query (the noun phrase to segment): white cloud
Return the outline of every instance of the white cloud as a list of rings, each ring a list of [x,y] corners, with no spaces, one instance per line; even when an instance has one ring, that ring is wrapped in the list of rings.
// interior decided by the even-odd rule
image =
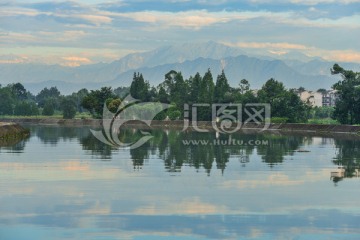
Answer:
[[[239,42],[237,43],[225,43],[226,45],[238,47],[243,48],[268,48],[283,49],[302,50],[310,49],[311,48],[304,45],[282,42],[284,43],[280,43],[260,42]]]
[[[225,11],[217,12],[210,12],[203,10],[199,11],[187,11],[174,13],[172,12],[146,11],[138,12],[123,13],[101,12],[110,16],[117,17],[123,17],[131,19],[138,22],[142,22],[152,24],[158,24],[169,27],[174,26],[199,29],[199,28],[219,23],[227,23],[231,21],[243,21],[256,18],[262,17],[266,17],[270,19],[274,17],[289,17],[289,13],[275,13],[264,11],[252,12],[248,11],[240,12],[229,12]]]
[[[61,65],[66,66],[72,67],[76,67],[85,64],[89,64],[93,62],[89,59],[85,57],[75,56],[66,56],[68,57],[62,57],[62,59],[66,61],[61,64]]]

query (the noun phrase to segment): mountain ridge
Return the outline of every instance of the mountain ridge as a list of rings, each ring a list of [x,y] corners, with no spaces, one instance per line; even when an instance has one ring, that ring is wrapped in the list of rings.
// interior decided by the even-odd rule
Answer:
[[[310,58],[301,53],[293,52],[284,58],[295,56],[302,56],[301,59],[279,59],[268,56],[253,56],[240,49],[211,41],[204,43],[188,43],[172,46],[164,46],[150,51],[139,53],[132,53],[110,63],[99,63],[74,67],[66,67],[58,65],[48,65],[31,63],[15,64],[0,64],[0,80],[1,84],[20,82],[35,92],[56,83],[59,89],[67,93],[72,89],[77,91],[79,87],[94,88],[110,84],[116,86],[129,86],[134,72],[141,72],[151,85],[156,85],[162,81],[165,74],[172,69],[183,72],[185,79],[197,72],[203,74],[209,68],[213,71],[214,81],[223,67],[231,85],[237,86],[239,80],[245,78],[249,80],[253,88],[258,88],[271,77],[284,82],[285,86],[289,88],[302,86],[314,90],[318,88],[330,88],[333,83],[337,81],[335,77],[330,75],[330,69],[334,63],[325,61],[318,57]],[[351,63],[343,63],[343,67],[349,69],[359,68],[359,64]]]

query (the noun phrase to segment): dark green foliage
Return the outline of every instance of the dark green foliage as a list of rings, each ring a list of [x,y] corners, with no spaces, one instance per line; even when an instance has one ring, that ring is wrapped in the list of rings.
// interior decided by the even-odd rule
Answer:
[[[81,106],[81,101],[82,103],[83,98],[89,94],[89,92],[86,88],[80,90],[76,93],[74,93],[66,97],[70,97],[75,104],[76,106],[76,110],[81,113],[84,112],[85,109]]]
[[[297,123],[298,122],[306,122],[308,118],[310,107],[303,103],[298,95],[294,91],[290,90],[286,90],[283,84],[273,79],[269,79],[264,85],[260,91],[259,89],[258,95],[259,101],[263,103],[269,103],[271,107],[271,116],[276,117],[287,118],[289,122]]]
[[[1,101],[0,108],[0,114],[3,115],[12,115],[15,102],[15,98],[14,98],[10,89],[8,88],[0,88],[0,97]]]
[[[123,98],[130,93],[130,87],[119,87],[115,89],[113,90],[115,91],[113,91],[116,96],[120,98]]]
[[[130,87],[130,93],[133,98],[140,100],[144,102],[149,101],[150,98],[149,89],[150,86],[148,82],[144,80],[143,75],[139,73],[134,73],[133,80]]]
[[[12,91],[14,95],[17,100],[25,100],[27,97],[27,92],[23,85],[21,83],[18,83],[10,85]]]
[[[327,90],[322,88],[321,88],[316,91],[323,94],[326,94]]]
[[[77,107],[75,101],[70,97],[66,97],[62,99],[61,104],[61,108],[63,112],[63,118],[66,119],[73,119],[75,116],[77,111]]]
[[[230,88],[227,78],[226,78],[224,70],[223,70],[221,74],[217,77],[217,79],[214,90],[214,102],[217,103],[223,103],[232,101],[229,98]],[[228,94],[228,97],[226,97],[226,94]]]
[[[99,90],[91,90],[91,92],[83,98],[82,103],[81,101],[81,106],[86,109],[96,118],[100,118],[102,115],[103,111],[104,103],[106,103],[106,100],[115,98],[115,96],[111,88],[112,87],[104,87]]]
[[[248,80],[244,79],[243,78],[240,82],[239,87],[239,92],[242,94],[244,94],[250,90],[250,84]]]
[[[169,110],[168,108],[167,115],[168,116],[170,120],[176,120],[180,119],[180,118],[182,114],[178,109],[174,108],[170,108]]]
[[[15,106],[14,111],[14,115],[21,116],[34,116],[39,115],[39,110],[36,104],[37,103],[31,102],[19,101]]]
[[[54,109],[54,103],[52,101],[48,100],[49,101],[46,101],[43,108],[42,115],[46,116],[50,116],[54,115],[55,110]]]
[[[159,90],[158,97],[159,102],[164,103],[169,103],[169,97],[165,90],[161,85]]]
[[[331,118],[333,116],[335,108],[333,107],[314,107],[311,112],[311,117],[315,119],[320,119]]]
[[[354,72],[349,70],[345,70],[337,64],[335,64],[331,70],[331,74],[340,74],[343,80],[333,85],[333,89],[337,90],[338,98],[336,102],[336,105],[333,117],[341,123],[344,124],[360,124],[360,72]]]
[[[59,90],[55,87],[51,87],[50,89],[46,88],[45,88],[36,96],[36,100],[38,104],[39,107],[44,107],[46,102],[51,98],[55,102],[53,107],[55,108],[59,108],[60,104],[60,96],[61,94]]]
[[[199,73],[196,73],[195,77],[189,79],[190,90],[190,94],[189,99],[190,103],[200,103],[201,101],[201,96],[202,98],[205,94],[202,92],[206,89],[201,88],[205,86],[203,86],[203,80]]]
[[[199,102],[208,103],[213,103],[214,101],[214,88],[215,88],[212,74],[209,68],[208,70],[205,74],[202,80],[201,85],[200,97]]]
[[[111,99],[111,98],[107,100],[106,103],[109,110],[110,111],[113,113],[117,113],[118,110],[121,103],[121,100],[117,98],[118,99]]]

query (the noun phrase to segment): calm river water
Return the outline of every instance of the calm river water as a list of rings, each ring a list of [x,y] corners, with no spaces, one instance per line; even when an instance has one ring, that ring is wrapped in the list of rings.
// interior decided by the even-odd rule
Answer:
[[[134,150],[113,148],[103,144],[94,138],[87,127],[28,126],[32,133],[30,138],[10,147],[0,147],[0,240],[85,239],[360,239],[360,138],[349,136],[318,137],[309,135],[251,134],[232,134],[231,139],[236,145],[230,143],[228,134],[218,136],[214,133],[204,133],[152,130],[153,138],[143,146]],[[131,139],[138,135],[138,130],[128,129],[121,134],[122,139]]]

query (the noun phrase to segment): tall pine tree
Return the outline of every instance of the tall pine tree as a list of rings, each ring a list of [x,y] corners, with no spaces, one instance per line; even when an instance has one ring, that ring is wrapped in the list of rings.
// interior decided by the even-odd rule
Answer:
[[[214,91],[214,101],[218,103],[224,102],[226,93],[230,92],[230,87],[228,83],[228,81],[225,75],[224,70],[221,71],[223,72],[219,75],[218,75]]]

